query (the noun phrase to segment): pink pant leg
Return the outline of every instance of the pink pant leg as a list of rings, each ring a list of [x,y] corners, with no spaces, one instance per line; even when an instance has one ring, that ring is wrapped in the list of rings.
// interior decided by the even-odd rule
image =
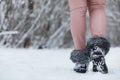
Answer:
[[[83,50],[84,49],[86,44],[85,40],[86,30],[86,17],[87,5],[87,1],[85,0],[69,0],[69,4],[70,10],[71,19],[70,26],[73,39],[74,45],[76,50]]]
[[[106,24],[106,19],[105,10],[105,6],[106,0],[88,0],[88,3],[90,15],[90,24],[92,36],[99,36],[104,37],[105,36]]]

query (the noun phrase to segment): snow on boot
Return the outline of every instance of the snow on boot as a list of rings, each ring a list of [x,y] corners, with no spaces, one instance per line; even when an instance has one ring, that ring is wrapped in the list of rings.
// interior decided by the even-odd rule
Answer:
[[[72,51],[70,59],[76,64],[74,68],[74,72],[75,71],[79,73],[86,73],[87,69],[88,69],[88,65],[90,61],[90,56],[87,50],[79,51],[81,50],[75,50],[73,51]]]
[[[98,72],[98,71],[103,73],[104,74],[108,73],[108,69],[106,64],[105,59],[104,57],[97,57],[99,58],[94,58],[92,62],[93,62],[93,72]]]
[[[92,39],[91,37],[87,43],[87,50],[89,51],[91,59],[93,63],[93,71],[95,72],[99,72],[97,71],[104,73],[104,74],[108,73],[108,69],[105,61],[105,56],[108,52],[110,47],[110,44],[108,40],[102,37],[93,37]]]
[[[74,66],[74,71],[75,71],[79,73],[86,73],[86,72],[88,69],[89,63],[84,64],[76,63],[75,68]]]

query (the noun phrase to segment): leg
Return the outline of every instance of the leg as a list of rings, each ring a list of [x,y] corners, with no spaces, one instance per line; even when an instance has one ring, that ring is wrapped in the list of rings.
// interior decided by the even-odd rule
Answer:
[[[106,24],[106,19],[105,10],[105,6],[106,0],[88,0],[89,11],[90,15],[90,25],[92,36],[97,36],[104,37],[105,36]]]
[[[86,73],[88,67],[89,61],[89,60],[88,56],[85,56],[89,53],[88,52],[84,50],[86,46],[85,47],[86,43],[85,39],[86,31],[86,18],[87,4],[87,0],[69,0],[70,11],[71,17],[71,24],[70,22],[71,27],[71,31],[75,47],[75,49],[71,54],[70,60],[71,59],[75,64],[76,62],[75,68],[74,66],[74,71],[81,73]]]
[[[86,42],[85,44],[86,27],[86,17],[87,5],[87,1],[85,0],[69,0],[70,11],[71,19],[70,25],[71,27],[71,31],[74,43],[76,51],[77,50],[83,50],[85,47]]]

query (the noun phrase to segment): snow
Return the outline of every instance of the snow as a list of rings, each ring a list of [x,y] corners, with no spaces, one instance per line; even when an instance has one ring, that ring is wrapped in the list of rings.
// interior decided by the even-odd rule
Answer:
[[[0,32],[0,35],[4,35],[13,34],[18,34],[20,32],[16,31],[2,31],[4,32]]]
[[[12,49],[0,48],[0,80],[120,80],[120,57],[119,59],[120,53],[120,48],[111,48],[111,50],[107,56],[106,57],[106,61],[109,67],[109,73],[107,74],[102,74],[98,72],[97,73],[93,72],[92,71],[92,63],[90,64],[88,72],[84,74],[77,73],[73,71],[74,64],[69,60],[70,55],[70,51],[71,53],[72,49],[52,49],[51,50],[45,49],[41,50],[23,49]]]

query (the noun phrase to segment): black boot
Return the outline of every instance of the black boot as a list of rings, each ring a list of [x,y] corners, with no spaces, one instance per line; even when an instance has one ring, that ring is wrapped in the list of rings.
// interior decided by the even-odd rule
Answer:
[[[90,54],[91,59],[93,63],[93,71],[95,72],[99,72],[97,71],[104,73],[104,74],[108,73],[108,69],[105,61],[105,56],[108,52],[110,47],[110,44],[107,39],[106,39],[102,37],[94,37],[90,39],[87,43],[87,48]]]
[[[93,72],[98,72],[97,65],[96,66],[95,62],[93,62]]]
[[[74,50],[71,54],[71,55],[70,59],[76,64],[74,68],[74,72],[75,71],[79,73],[86,73],[87,69],[88,71],[88,66],[90,61],[90,57],[88,52],[85,50],[81,51],[77,50]]]

